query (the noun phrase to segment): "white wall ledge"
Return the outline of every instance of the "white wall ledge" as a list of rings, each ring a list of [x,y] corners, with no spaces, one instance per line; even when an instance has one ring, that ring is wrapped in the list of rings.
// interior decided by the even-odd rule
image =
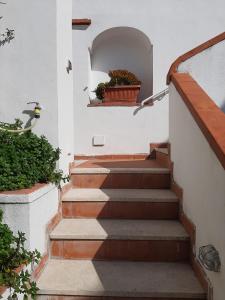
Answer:
[[[50,221],[58,212],[59,200],[59,193],[57,187],[52,184],[37,184],[30,189],[4,192],[0,193],[0,208],[3,212],[3,220],[16,235],[18,231],[24,232],[26,235],[26,247],[31,250],[36,249],[42,254],[46,253],[47,249],[47,245],[46,228]]]
[[[52,190],[58,188],[53,184],[46,184],[37,189],[28,193],[20,193],[20,191],[16,191],[2,192],[0,195],[0,204],[24,204],[31,203],[37,200],[42,197],[46,194],[50,192]]]

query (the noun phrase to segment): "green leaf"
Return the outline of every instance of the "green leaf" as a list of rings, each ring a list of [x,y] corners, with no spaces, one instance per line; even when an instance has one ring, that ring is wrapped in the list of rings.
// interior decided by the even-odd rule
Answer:
[[[60,187],[61,181],[65,182],[69,178],[63,176],[63,172],[56,169],[56,164],[59,159],[61,150],[58,148],[54,149],[52,146],[44,136],[39,137],[30,131],[22,134],[0,131],[0,191],[13,190],[32,187],[36,183],[47,183],[51,182]],[[22,122],[17,119],[14,124],[0,123],[0,126],[6,128],[11,129],[22,128]]]
[[[39,252],[35,249],[34,251],[29,251],[25,249],[24,244],[26,240],[25,233],[19,232],[15,236],[7,225],[3,223],[1,217],[0,224],[0,285],[8,287],[14,292],[7,298],[11,300],[17,299],[17,296],[20,294],[24,295],[24,299],[29,299],[26,297],[31,296],[32,299],[36,296],[38,289],[36,286],[36,283],[31,281],[31,274],[26,270],[22,270],[19,274],[15,270],[22,265],[26,264],[26,265],[34,261],[37,263],[39,262],[41,256]],[[2,217],[2,212],[0,209],[0,214]]]

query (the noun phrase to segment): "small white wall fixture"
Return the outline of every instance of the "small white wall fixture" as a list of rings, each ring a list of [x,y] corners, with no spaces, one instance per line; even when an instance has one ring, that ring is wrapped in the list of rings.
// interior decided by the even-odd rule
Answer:
[[[104,31],[95,38],[89,50],[90,57],[89,62],[89,95],[91,99],[95,99],[95,95],[93,91],[99,83],[109,81],[108,73],[110,70],[125,69],[135,74],[142,82],[141,91],[139,97],[139,101],[141,101],[149,96],[153,95],[153,47],[148,37],[140,30],[130,27],[115,27]]]

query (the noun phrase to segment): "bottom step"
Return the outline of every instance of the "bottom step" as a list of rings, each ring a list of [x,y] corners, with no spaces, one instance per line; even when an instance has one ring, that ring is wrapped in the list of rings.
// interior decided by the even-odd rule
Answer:
[[[37,283],[39,289],[39,294],[44,296],[39,299],[51,299],[58,300],[60,295],[67,296],[73,296],[73,299],[81,300],[89,300],[89,297],[95,299],[112,299],[116,298],[121,299],[140,298],[163,300],[171,299],[175,300],[206,299],[205,293],[200,285],[191,268],[188,264],[180,263],[159,263],[137,262],[117,262],[80,260],[76,261],[72,260],[50,260],[47,266],[41,275]],[[60,297],[62,300],[64,297]]]

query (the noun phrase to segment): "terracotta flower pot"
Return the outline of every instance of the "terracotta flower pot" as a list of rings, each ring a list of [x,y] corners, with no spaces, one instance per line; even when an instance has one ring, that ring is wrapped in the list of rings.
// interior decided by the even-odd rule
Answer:
[[[104,102],[119,102],[123,101],[128,102],[137,102],[139,93],[140,91],[140,85],[125,85],[123,86],[119,86],[109,87],[105,89],[104,96]]]

